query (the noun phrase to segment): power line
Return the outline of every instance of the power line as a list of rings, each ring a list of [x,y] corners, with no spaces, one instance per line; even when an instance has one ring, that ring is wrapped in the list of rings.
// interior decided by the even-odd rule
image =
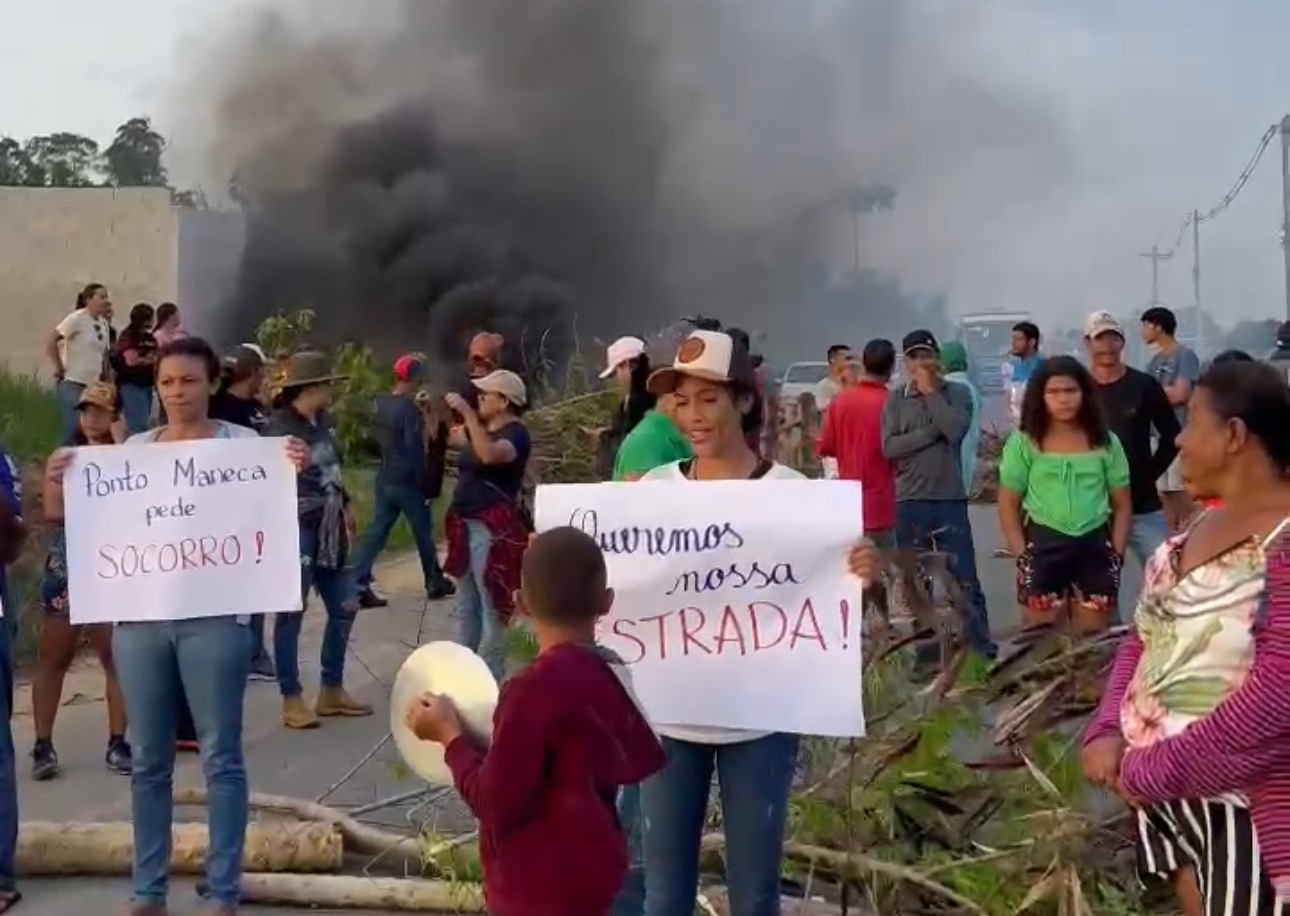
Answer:
[[[1204,213],[1199,215],[1199,222],[1204,223],[1215,219],[1228,209],[1249,181],[1272,140],[1278,133],[1280,125],[1275,123],[1267,129],[1260,139],[1252,156],[1231,187],[1218,203]],[[1178,252],[1198,214],[1194,211],[1187,214],[1181,223],[1171,245],[1160,255],[1161,259],[1168,259]]]
[[[1279,124],[1274,124],[1268,128],[1262,137],[1252,157],[1233,185],[1220,201],[1206,213],[1200,216],[1200,222],[1207,222],[1216,218],[1224,212],[1237,197],[1252,175],[1273,138],[1279,131]]]

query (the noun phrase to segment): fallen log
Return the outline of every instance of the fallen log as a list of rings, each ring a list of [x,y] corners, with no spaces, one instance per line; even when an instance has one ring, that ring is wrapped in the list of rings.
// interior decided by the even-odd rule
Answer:
[[[403,836],[363,824],[336,809],[315,802],[284,796],[251,793],[249,803],[252,810],[285,814],[302,821],[329,825],[342,835],[345,852],[379,857],[382,864],[401,867],[406,863],[420,872],[423,861],[423,852],[418,838]],[[208,802],[206,789],[197,787],[179,788],[174,791],[174,804],[186,806],[206,806]]]
[[[479,885],[417,879],[373,878],[354,876],[271,874],[247,874],[241,876],[241,901],[248,904],[374,910],[401,912],[460,913],[478,914],[486,912]]]
[[[79,875],[130,875],[133,861],[133,828],[129,822],[86,823],[25,822],[20,825],[16,855],[17,873],[26,876]],[[248,826],[244,854],[244,869],[253,872],[336,872],[342,867],[344,854],[343,837],[331,824],[283,822],[254,823]],[[205,823],[183,823],[172,826],[171,873],[196,874],[203,873],[209,833]]]

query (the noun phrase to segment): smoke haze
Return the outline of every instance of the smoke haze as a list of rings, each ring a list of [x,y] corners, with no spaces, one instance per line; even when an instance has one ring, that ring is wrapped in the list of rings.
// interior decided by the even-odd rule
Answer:
[[[1084,178],[1043,90],[1011,83],[986,67],[1002,1],[946,4],[925,0],[460,0],[370,0],[362,6],[323,0],[307,4],[307,17],[280,12],[241,18],[239,31],[218,39],[215,68],[204,67],[192,125],[202,121],[207,174],[232,175],[249,215],[248,244],[231,321],[240,331],[263,315],[309,303],[326,335],[358,337],[386,348],[416,344],[455,361],[468,334],[486,325],[522,341],[528,359],[562,356],[575,341],[649,331],[683,314],[704,313],[766,334],[791,349],[905,329],[924,320],[915,291],[951,290],[961,307],[1030,307],[976,281],[979,264],[1023,245],[1037,223],[1078,198]],[[889,273],[905,285],[864,303],[828,301],[828,273],[858,267]],[[886,184],[896,192],[894,209],[853,218],[842,203],[852,188]]]

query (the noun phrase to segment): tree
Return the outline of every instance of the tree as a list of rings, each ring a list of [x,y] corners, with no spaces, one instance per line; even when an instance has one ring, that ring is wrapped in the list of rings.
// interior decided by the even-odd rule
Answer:
[[[45,177],[43,172],[33,161],[20,142],[10,137],[4,136],[0,138],[0,186],[15,186],[38,187],[45,185]]]
[[[89,187],[95,184],[94,175],[99,159],[99,147],[95,141],[82,135],[64,132],[30,138],[24,146],[24,152],[43,176],[43,184],[52,187]]]
[[[105,152],[103,158],[109,184],[118,187],[167,187],[167,172],[162,160],[166,145],[165,139],[153,127],[149,117],[134,117],[117,127],[113,142]]]

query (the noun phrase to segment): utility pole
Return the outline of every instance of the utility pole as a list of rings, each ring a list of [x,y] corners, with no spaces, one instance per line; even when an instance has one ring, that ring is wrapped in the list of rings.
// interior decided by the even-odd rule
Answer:
[[[1193,266],[1192,271],[1194,304],[1196,325],[1196,348],[1197,352],[1203,352],[1205,339],[1205,330],[1204,319],[1202,308],[1200,262],[1200,215],[1198,210],[1194,210],[1192,216],[1193,254]]]
[[[1285,115],[1280,124],[1281,152],[1281,166],[1283,189],[1283,214],[1282,241],[1285,278],[1286,318],[1290,321],[1290,115]]]
[[[1157,245],[1153,245],[1151,251],[1146,253],[1140,253],[1140,257],[1151,259],[1151,295],[1149,305],[1156,306],[1160,304],[1159,291],[1159,263],[1168,260],[1173,256],[1172,252],[1168,253],[1161,253]]]

